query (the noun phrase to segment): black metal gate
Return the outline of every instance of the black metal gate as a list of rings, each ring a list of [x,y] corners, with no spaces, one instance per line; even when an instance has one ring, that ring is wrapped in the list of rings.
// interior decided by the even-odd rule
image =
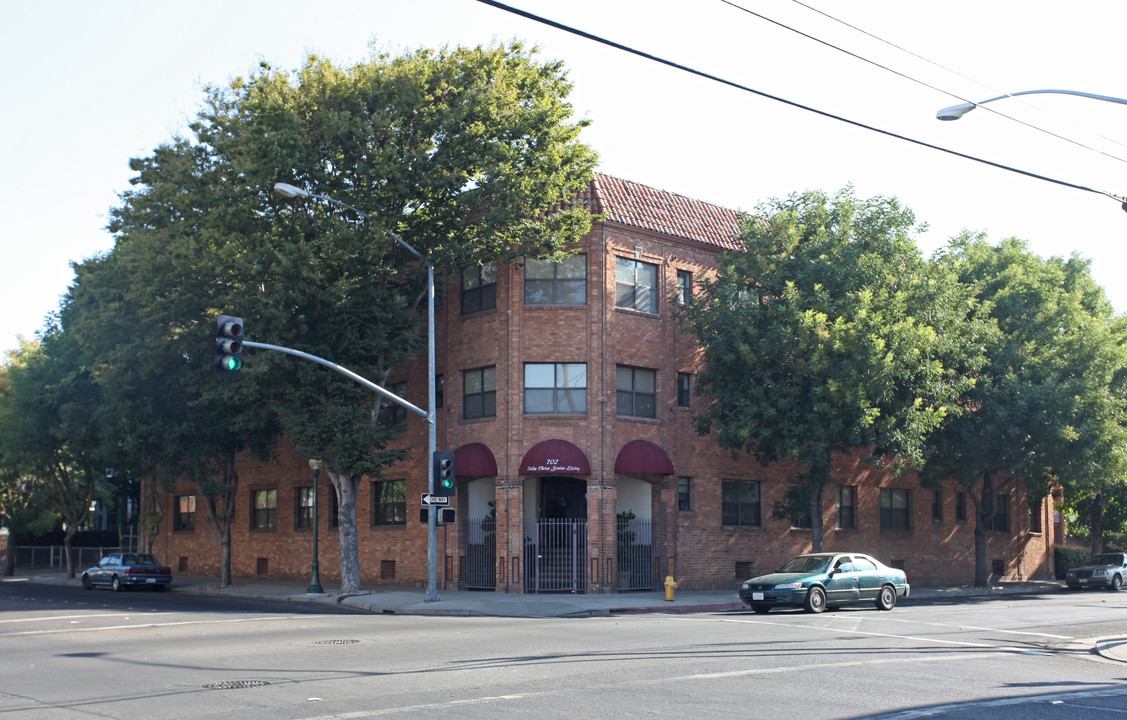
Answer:
[[[617,568],[616,589],[620,591],[657,589],[656,570],[653,554],[653,522],[648,519],[627,519],[620,517],[617,522],[616,534]]]
[[[493,516],[482,519],[472,519],[468,521],[466,554],[463,560],[462,577],[462,587],[469,589],[496,590],[496,521]]]
[[[530,527],[531,535],[525,546],[525,588],[527,592],[561,592],[586,593],[587,537],[587,520],[572,518],[541,518]]]

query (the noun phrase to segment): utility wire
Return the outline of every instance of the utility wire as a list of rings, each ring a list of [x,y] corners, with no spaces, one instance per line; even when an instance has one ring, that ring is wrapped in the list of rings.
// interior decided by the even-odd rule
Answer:
[[[960,100],[973,104],[999,116],[1091,151],[1122,162],[1127,160],[1111,153],[1098,149],[1002,112],[993,107],[987,107],[953,92],[938,88],[900,72],[879,64],[778,22],[727,0],[720,0],[724,3],[820,43],[934,90],[942,92]],[[846,27],[949,73],[974,83],[990,86],[896,44],[799,0],[791,0],[796,4]],[[1099,133],[1094,133],[1100,138],[1121,147],[1127,147],[1119,141]],[[1008,95],[1006,91],[991,87],[999,95]],[[1021,100],[1017,100],[1028,107],[1036,107]],[[1085,132],[1092,132],[1083,128],[1078,128]]]
[[[522,17],[649,60],[796,108],[873,132],[982,164],[1051,183],[1109,197],[1123,204],[1123,208],[1127,212],[1127,199],[1108,192],[1042,175],[967,154],[872,126],[755,89],[601,37],[494,0],[476,0],[479,2]]]

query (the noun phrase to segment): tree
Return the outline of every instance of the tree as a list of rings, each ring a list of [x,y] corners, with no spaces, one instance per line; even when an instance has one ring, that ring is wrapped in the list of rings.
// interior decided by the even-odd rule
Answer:
[[[892,198],[858,200],[848,188],[832,198],[814,191],[769,203],[741,224],[741,251],[722,256],[715,280],[703,282],[702,298],[687,309],[688,328],[700,341],[707,364],[697,383],[708,404],[696,420],[699,433],[712,433],[723,448],[752,453],[764,464],[790,459],[803,467],[775,515],[811,521],[813,551],[821,550],[824,489],[829,484],[833,454],[867,451],[875,464],[891,461],[896,471],[921,462],[925,438],[946,417],[948,404],[967,383],[953,368],[962,355],[960,319],[949,308],[959,303],[958,285],[923,261],[911,237],[914,215]]]
[[[1110,305],[1090,275],[1088,263],[1076,257],[1041,259],[1021,241],[1011,238],[991,247],[981,235],[963,234],[937,256],[972,291],[981,310],[986,312],[996,331],[984,337],[983,352],[987,361],[975,374],[975,383],[957,402],[964,412],[951,415],[932,437],[923,476],[927,480],[955,477],[975,506],[975,586],[987,585],[986,534],[999,508],[996,504],[1005,491],[1024,489],[1035,499],[1043,498],[1055,483],[1067,492],[1089,492],[1108,481],[1121,482],[1125,472],[1124,378],[1125,358],[1120,335],[1114,330]]]
[[[515,43],[502,47],[419,51],[342,68],[312,56],[297,73],[278,72],[264,64],[251,77],[208,89],[205,105],[191,126],[192,134],[132,163],[138,175],[110,224],[118,239],[112,255],[128,273],[127,296],[137,299],[153,347],[161,346],[165,363],[184,362],[201,384],[200,352],[211,345],[206,329],[219,309],[245,317],[251,337],[326,357],[380,384],[415,357],[424,339],[421,322],[426,279],[412,258],[388,238],[388,230],[406,239],[443,274],[491,261],[560,255],[591,226],[587,208],[570,203],[594,170],[595,155],[576,139],[585,122],[570,122],[569,84],[559,62],[538,63],[534,53]],[[184,475],[228,490],[237,484],[235,458],[276,413],[302,453],[322,461],[337,493],[340,511],[342,591],[360,589],[354,515],[356,490],[361,476],[378,477],[382,467],[405,456],[397,427],[386,421],[386,403],[322,368],[296,364],[286,356],[249,353],[241,382],[189,387],[178,444],[164,453]],[[369,220],[330,206],[284,200],[270,191],[276,181],[291,182],[365,210]],[[228,417],[225,447],[207,433],[222,417],[213,407],[244,403],[247,410]],[[172,368],[157,363],[143,377],[164,377]],[[218,507],[234,508],[233,495]]]
[[[67,577],[75,577],[71,545],[74,536],[87,520],[93,501],[103,495],[107,471],[112,464],[115,441],[106,431],[108,424],[100,392],[78,348],[55,324],[46,331],[40,346],[24,345],[7,371],[8,385],[0,419],[2,451],[6,473],[25,489],[35,485],[45,493],[50,506],[62,518]]]
[[[11,576],[15,570],[16,538],[21,533],[47,532],[58,524],[58,514],[48,507],[42,492],[43,485],[36,476],[20,472],[15,458],[8,456],[9,446],[0,440],[0,526],[8,531],[8,537],[3,568],[0,575]],[[20,338],[20,350],[8,351],[5,361],[0,364],[0,439],[8,435],[8,425],[17,420],[11,410],[12,395],[9,369],[31,355],[38,346]]]

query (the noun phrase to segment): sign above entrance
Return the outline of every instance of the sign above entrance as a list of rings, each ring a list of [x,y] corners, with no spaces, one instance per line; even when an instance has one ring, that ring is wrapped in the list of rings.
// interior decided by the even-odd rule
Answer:
[[[572,443],[560,439],[544,440],[532,447],[525,455],[521,462],[519,474],[547,475],[559,473],[574,474],[590,474],[590,465],[584,453]]]

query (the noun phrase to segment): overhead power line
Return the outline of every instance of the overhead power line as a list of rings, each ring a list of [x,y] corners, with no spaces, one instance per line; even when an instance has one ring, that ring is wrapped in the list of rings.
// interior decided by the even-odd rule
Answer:
[[[1127,199],[1105,191],[1054,178],[964,153],[889,131],[777,96],[631,47],[494,0],[476,0],[481,3],[563,31],[646,59],[691,74],[768,99],[856,127],[975,162],[1043,181],[1083,191],[1106,196],[1120,202],[1127,211]]]
[[[720,0],[724,4],[841,53],[929,89],[949,95],[963,102],[977,104],[975,99],[967,98],[956,93],[936,86],[822,39],[738,4],[730,0]],[[1125,159],[1013,116],[989,106],[986,110],[1036,131],[1118,161],[1127,163]],[[858,28],[797,0],[792,0],[797,4],[854,30],[916,57],[949,72],[953,71]],[[1003,90],[998,94],[1005,94]]]

